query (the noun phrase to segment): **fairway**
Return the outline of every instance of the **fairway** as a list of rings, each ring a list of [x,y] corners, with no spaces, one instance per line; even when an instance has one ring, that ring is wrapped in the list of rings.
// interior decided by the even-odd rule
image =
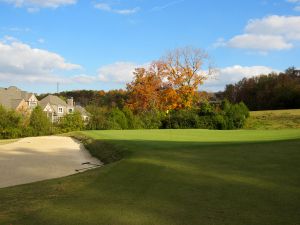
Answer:
[[[0,224],[35,225],[39,224],[64,225],[145,225],[248,225],[300,225],[300,130],[244,130],[224,131],[202,130],[139,130],[117,131],[92,131],[80,132],[95,140],[90,145],[90,152],[110,164],[97,169],[63,178],[29,184],[15,187],[0,189]]]

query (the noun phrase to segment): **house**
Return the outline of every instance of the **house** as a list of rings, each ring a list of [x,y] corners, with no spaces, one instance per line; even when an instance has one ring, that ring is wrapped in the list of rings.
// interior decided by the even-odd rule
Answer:
[[[57,96],[53,95],[48,95],[40,101],[39,100],[39,105],[42,107],[43,111],[47,113],[47,115],[53,123],[54,122],[58,122],[60,119],[61,118],[67,114],[75,112],[74,111],[74,103],[73,98],[68,99],[67,102],[66,102]]]
[[[75,109],[74,107],[75,112],[79,112],[81,115],[84,122],[88,122],[88,121],[90,117],[90,113],[87,112],[82,106],[76,105],[75,104]]]
[[[75,112],[75,111],[80,113],[84,121],[87,122],[90,115],[83,107],[75,105],[73,98],[67,99],[67,102],[60,98],[54,95],[49,95],[44,98],[40,101],[37,100],[35,94],[24,91],[14,86],[6,88],[0,88],[0,105],[7,109],[18,111],[24,113],[29,113],[38,105],[40,105],[42,109],[47,115],[48,118],[50,118],[51,122],[57,122],[64,116],[71,113]]]
[[[67,102],[57,96],[53,95],[48,95],[40,101],[39,100],[39,105],[42,107],[43,111],[47,114],[48,118],[50,118],[51,122],[57,122],[64,116],[68,114],[70,114],[74,112],[78,112],[81,114],[82,118],[84,121],[88,121],[89,115],[88,113],[83,107],[75,105],[73,98],[71,98],[67,99]]]
[[[35,95],[35,94],[24,91],[14,86],[11,86],[7,88],[0,88],[0,103],[4,108],[18,111],[23,112],[29,112],[38,105],[38,101]]]

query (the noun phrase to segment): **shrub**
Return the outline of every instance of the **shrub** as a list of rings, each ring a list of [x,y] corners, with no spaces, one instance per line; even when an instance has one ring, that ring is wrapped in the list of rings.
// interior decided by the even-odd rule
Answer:
[[[247,107],[244,103],[234,104],[230,104],[229,101],[225,100],[222,103],[222,115],[224,116],[225,124],[226,124],[225,129],[231,129],[242,128],[244,124],[246,119],[249,115],[249,111]]]
[[[29,126],[31,127],[32,131],[32,135],[36,136],[43,135],[47,135],[51,133],[51,127],[52,125],[46,114],[45,114],[40,106],[37,106],[32,112],[30,116],[30,121]]]
[[[159,110],[151,110],[139,114],[139,117],[143,124],[143,128],[148,129],[157,129],[161,128],[162,125],[162,121],[164,117],[163,113],[158,111]]]
[[[2,106],[0,104],[0,138],[6,139],[13,138],[17,138],[22,136],[23,124],[23,118],[21,114],[16,112],[12,110],[7,110]]]
[[[171,111],[162,122],[162,128],[173,129],[179,129],[194,128],[198,128],[199,124],[199,117],[197,114],[194,110],[180,110],[176,111]]]
[[[191,128],[214,129],[233,129],[242,128],[246,119],[249,115],[248,109],[244,103],[232,104],[226,100],[219,105],[213,105],[206,102],[206,103],[201,104],[199,108],[177,110],[171,111],[167,113],[156,110],[145,111],[135,115],[130,109],[124,108],[121,110],[117,108],[110,109],[104,108],[91,107],[89,111],[92,115],[92,117],[89,122],[88,129],[142,129],[140,128],[149,129],[184,129]]]
[[[91,116],[87,125],[87,128],[91,130],[104,130],[108,128],[107,116],[108,110],[108,109],[104,107],[89,106],[88,105],[87,110],[91,115]]]
[[[105,107],[100,107],[90,106],[86,109],[91,113],[91,117],[87,126],[88,129],[100,130],[119,129],[133,129],[134,124],[134,115],[131,115],[131,112],[127,111],[126,113],[117,108],[109,109]]]
[[[65,115],[63,118],[62,117],[59,123],[59,126],[62,132],[66,132],[75,131],[83,130],[84,128],[84,122],[82,118],[80,113],[78,112],[73,112],[75,113]]]
[[[128,123],[127,119],[125,115],[121,110],[117,108],[113,108],[108,115],[108,125],[109,125],[108,129],[128,129]]]
[[[133,114],[133,113],[129,108],[125,107],[126,108],[122,108],[124,109],[122,110],[124,114],[127,119],[128,129],[142,129],[143,127],[143,122],[140,118],[139,116]]]

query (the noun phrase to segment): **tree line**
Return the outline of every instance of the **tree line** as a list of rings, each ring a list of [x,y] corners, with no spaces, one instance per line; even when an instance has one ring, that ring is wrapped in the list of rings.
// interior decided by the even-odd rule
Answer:
[[[219,98],[224,98],[228,99],[231,103],[237,103],[243,101],[247,105],[250,110],[264,110],[287,109],[293,109],[300,108],[300,71],[295,69],[294,67],[290,67],[285,72],[277,73],[272,73],[249,78],[245,78],[235,84],[231,84],[227,85],[224,92],[218,93]]]

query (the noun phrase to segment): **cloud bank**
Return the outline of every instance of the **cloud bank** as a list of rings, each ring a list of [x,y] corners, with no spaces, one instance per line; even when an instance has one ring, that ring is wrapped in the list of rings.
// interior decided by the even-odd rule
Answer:
[[[11,38],[9,39],[6,38],[4,41],[0,41],[0,80],[5,81],[13,81],[20,82],[24,81],[31,82],[44,82],[48,83],[55,82],[61,82],[67,79],[60,76],[57,74],[61,71],[66,71],[77,70],[82,68],[80,65],[67,62],[63,57],[58,54],[41,49],[35,48],[16,40]]]
[[[129,62],[121,61],[115,63],[103,66],[98,69],[98,77],[100,81],[107,82],[113,82],[123,84],[127,83],[131,81],[132,81],[134,75],[133,74],[135,68],[145,67],[148,65],[146,64],[140,65],[136,63],[132,62]]]
[[[273,16],[268,16],[261,19],[254,19],[249,21],[244,30],[244,33],[233,37],[227,41],[220,39],[214,46],[222,46],[234,48],[245,49],[266,52],[274,50],[286,50],[294,48],[296,43],[300,43],[300,16],[285,16],[271,15]]]
[[[33,13],[39,11],[40,8],[50,8],[54,9],[63,6],[75,4],[77,3],[77,0],[0,0],[0,2],[4,2],[9,4],[13,4],[16,7],[23,7],[27,8],[27,11],[31,13]]]
[[[207,80],[201,88],[201,90],[212,91],[220,91],[224,90],[225,86],[228,84],[233,84],[239,81],[245,77],[249,78],[250,77],[256,76],[264,74],[268,74],[272,72],[279,72],[279,70],[274,69],[270,67],[262,66],[249,66],[233,65],[235,66],[231,66],[219,69],[215,77],[208,80]]]

